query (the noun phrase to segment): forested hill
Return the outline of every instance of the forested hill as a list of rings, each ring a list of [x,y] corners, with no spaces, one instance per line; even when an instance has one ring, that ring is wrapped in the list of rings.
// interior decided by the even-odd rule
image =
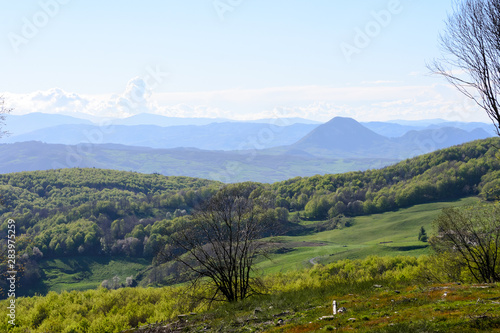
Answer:
[[[148,175],[136,173],[110,170],[73,168],[69,169],[15,173],[0,175],[0,209],[2,225],[0,229],[2,234],[7,231],[7,218],[15,219],[18,238],[18,248],[21,252],[29,244],[39,247],[46,256],[80,254],[93,254],[102,253],[103,248],[111,250],[117,240],[122,239],[138,225],[145,227],[159,220],[187,214],[188,210],[210,197],[220,186],[218,182],[186,177],[167,177],[156,174]],[[116,253],[121,253],[121,249],[116,248]]]
[[[32,251],[35,246],[46,258],[70,255],[119,255],[149,257],[153,255],[154,249],[161,237],[168,237],[187,217],[195,206],[213,195],[220,188],[221,183],[205,180],[183,177],[169,177],[108,170],[70,169],[15,173],[0,175],[1,214],[0,238],[6,240],[7,218],[13,218],[16,222],[18,254],[35,257],[42,255],[37,251]],[[494,138],[474,142],[414,158],[383,169],[294,179],[272,184],[246,183],[256,189],[251,195],[273,198],[275,202],[275,218],[281,220],[288,218],[288,212],[299,211],[303,219],[325,219],[342,214],[351,216],[375,213],[426,202],[445,200],[479,194],[488,199],[495,199],[500,191],[500,160],[497,156],[500,139]]]
[[[0,175],[0,185],[9,186],[20,188],[36,193],[45,198],[51,197],[50,192],[54,189],[70,188],[102,190],[103,189],[115,189],[129,191],[136,193],[153,194],[164,191],[176,191],[186,189],[195,189],[217,183],[217,182],[195,178],[183,177],[164,176],[157,174],[142,174],[135,172],[131,172],[97,169],[91,169],[74,168],[70,169],[62,169],[43,171],[24,172],[7,174]],[[4,199],[8,199],[7,193],[4,193]]]
[[[273,184],[272,187],[277,196],[277,201],[281,206],[294,210],[305,210],[305,216],[309,218],[321,219],[342,214],[354,216],[382,212],[398,208],[439,200],[446,200],[479,194],[488,200],[497,199],[500,195],[500,139],[492,138],[472,142],[410,159],[382,169],[331,175],[297,178]]]

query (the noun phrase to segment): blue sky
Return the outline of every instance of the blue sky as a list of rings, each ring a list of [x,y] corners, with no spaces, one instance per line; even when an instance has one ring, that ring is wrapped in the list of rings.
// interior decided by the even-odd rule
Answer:
[[[15,112],[88,113],[96,116],[121,117],[142,112],[189,117],[200,116],[246,119],[269,116],[301,116],[318,120],[327,120],[335,115],[351,116],[359,120],[418,119],[438,117],[463,121],[485,119],[482,113],[447,85],[442,78],[428,75],[425,64],[439,55],[438,36],[452,7],[451,0],[436,1],[424,0],[361,0],[357,1],[311,0],[266,1],[262,0],[202,0],[88,1],[68,0],[12,1],[3,0],[0,15],[0,46],[3,64],[0,68],[0,91],[15,108]]]

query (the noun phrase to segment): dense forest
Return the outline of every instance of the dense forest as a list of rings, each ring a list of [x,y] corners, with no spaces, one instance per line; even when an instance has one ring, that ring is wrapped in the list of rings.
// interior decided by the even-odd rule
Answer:
[[[148,175],[130,172],[75,168],[56,170],[17,173],[0,175],[1,213],[0,240],[5,243],[9,217],[16,221],[17,250],[24,268],[24,283],[29,283],[41,278],[36,263],[42,258],[56,258],[66,256],[106,255],[153,258],[158,248],[170,236],[181,228],[189,228],[190,215],[194,209],[211,197],[223,184],[212,181],[183,177],[167,177],[156,174]],[[253,198],[265,198],[268,203],[266,219],[284,233],[302,219],[317,220],[335,219],[339,216],[356,216],[387,211],[422,203],[478,195],[490,200],[498,198],[500,185],[500,160],[497,156],[500,140],[496,138],[473,142],[410,159],[382,169],[294,179],[273,184],[246,183]]]
[[[18,238],[18,249],[22,251],[23,237],[41,250],[44,256],[97,253],[116,250],[117,241],[140,235],[142,229],[149,226],[148,232],[155,221],[186,215],[186,211],[212,195],[221,184],[214,182],[184,177],[171,177],[95,169],[65,169],[61,170],[15,173],[0,176],[0,187],[3,199],[1,232],[6,230],[6,219],[11,218],[15,219]],[[139,238],[144,239],[144,230]]]

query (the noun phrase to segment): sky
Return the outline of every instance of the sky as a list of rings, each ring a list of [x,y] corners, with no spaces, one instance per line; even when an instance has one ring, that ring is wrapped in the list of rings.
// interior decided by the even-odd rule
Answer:
[[[38,112],[118,118],[146,112],[169,116],[250,119],[274,117],[301,117],[324,122],[336,116],[349,116],[361,121],[402,119],[411,120],[438,118],[457,121],[489,121],[486,115],[439,76],[432,75],[425,65],[441,55],[438,39],[453,8],[451,0],[285,0],[105,0],[30,0],[16,1],[0,0],[0,57],[0,93],[15,114]]]

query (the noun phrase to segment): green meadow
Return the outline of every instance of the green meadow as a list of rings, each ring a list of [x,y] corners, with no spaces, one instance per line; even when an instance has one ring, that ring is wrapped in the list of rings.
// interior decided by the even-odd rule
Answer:
[[[270,260],[265,260],[257,266],[266,273],[272,273],[310,267],[312,266],[311,260],[315,263],[325,264],[344,259],[361,259],[370,255],[389,256],[405,255],[416,256],[431,253],[428,244],[418,241],[418,234],[422,225],[429,235],[432,231],[432,223],[443,208],[472,204],[480,200],[474,197],[468,197],[457,201],[441,202],[417,205],[412,207],[384,213],[352,218],[353,225],[339,229],[299,236],[286,236],[278,237],[272,240],[279,243],[278,247],[286,248],[286,253],[272,255]]]
[[[45,260],[41,262],[40,267],[43,271],[44,276],[43,281],[34,292],[45,294],[50,291],[60,292],[65,291],[96,289],[105,279],[110,281],[117,275],[120,283],[125,283],[127,277],[131,276],[135,276],[141,271],[148,267],[151,263],[149,259],[118,257],[92,257],[86,256],[77,258],[71,257]]]

